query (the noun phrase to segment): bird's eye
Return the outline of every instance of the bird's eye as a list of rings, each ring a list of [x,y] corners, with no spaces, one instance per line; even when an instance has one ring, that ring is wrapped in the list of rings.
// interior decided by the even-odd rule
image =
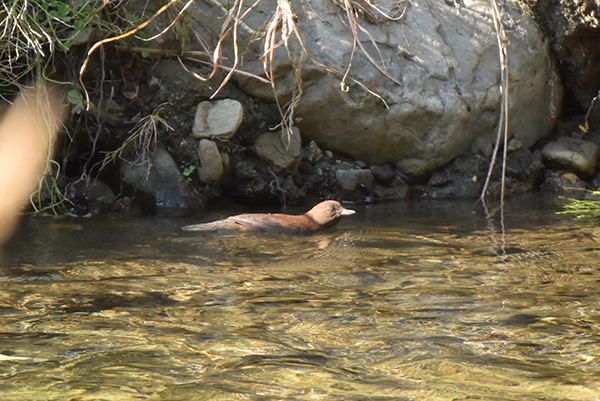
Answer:
[[[326,209],[327,211],[331,211],[331,207],[329,205]]]

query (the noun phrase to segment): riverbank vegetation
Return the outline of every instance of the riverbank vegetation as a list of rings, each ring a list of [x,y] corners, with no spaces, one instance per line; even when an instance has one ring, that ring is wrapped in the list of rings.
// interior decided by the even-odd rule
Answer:
[[[247,17],[260,0],[251,4],[242,0],[225,4],[215,1],[210,3],[221,27],[209,40],[191,28],[193,0],[110,2],[106,0],[57,1],[0,0],[0,97],[7,103],[34,81],[51,83],[61,88],[70,112],[63,128],[65,133],[49,154],[46,171],[31,199],[34,212],[66,213],[73,209],[82,183],[87,184],[111,170],[103,179],[120,197],[122,189],[116,162],[123,158],[146,161],[158,143],[165,146],[177,162],[182,175],[197,188],[205,188],[192,172],[199,167],[197,158],[182,133],[189,128],[181,115],[175,117],[168,103],[177,90],[170,86],[175,80],[165,83],[148,73],[160,61],[167,59],[184,67],[190,81],[202,82],[203,88],[193,95],[205,99],[215,97],[237,73],[268,84],[276,95],[276,49],[283,50],[294,62],[295,80],[282,83],[291,87],[290,95],[270,105],[278,116],[268,121],[260,116],[270,129],[278,128],[285,135],[295,123],[295,109],[303,92],[301,75],[303,63],[313,63],[338,79],[341,91],[346,92],[350,86],[359,87],[387,108],[386,99],[354,76],[354,57],[359,54],[395,85],[402,84],[387,71],[376,40],[365,27],[369,24],[401,22],[410,4],[399,1],[386,12],[370,0],[333,0],[348,31],[353,53],[342,69],[325,65],[308,52],[291,2],[280,0],[274,3],[273,12],[251,28]],[[510,92],[508,70],[510,59],[507,34],[504,30],[503,9],[493,0],[491,16],[496,31],[500,95],[497,137],[490,165],[499,168],[500,173],[489,172],[475,182],[482,183],[481,200],[488,194],[504,199],[504,186],[497,190],[496,181],[505,183],[509,135],[508,96]],[[258,47],[265,74],[260,76],[239,70],[242,57],[248,57],[242,37]],[[270,171],[269,186],[281,189],[286,178],[301,189],[306,180],[280,176]],[[419,185],[424,178],[405,177],[389,162],[390,175],[396,174],[397,181],[406,180],[409,185]],[[227,149],[229,157],[248,145],[241,140]],[[159,102],[152,99],[159,89],[168,92]],[[461,4],[454,2],[454,8],[446,11],[460,13]],[[193,98],[184,106],[193,109],[198,99]],[[180,98],[175,107],[183,108]],[[190,37],[197,42],[191,47]],[[332,160],[344,159],[335,155]]]

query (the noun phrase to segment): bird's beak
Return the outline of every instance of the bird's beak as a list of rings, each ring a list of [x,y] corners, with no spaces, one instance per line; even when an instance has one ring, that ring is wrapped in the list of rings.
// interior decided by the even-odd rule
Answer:
[[[341,213],[341,215],[345,216],[346,215],[350,215],[355,214],[355,211],[354,210],[346,209],[344,208]]]

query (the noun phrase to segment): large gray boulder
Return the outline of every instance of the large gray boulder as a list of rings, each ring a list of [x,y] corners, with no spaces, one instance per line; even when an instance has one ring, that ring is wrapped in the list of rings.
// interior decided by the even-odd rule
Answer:
[[[313,0],[309,2],[295,1],[290,3],[303,44],[309,55],[302,59],[302,96],[296,108],[296,124],[305,135],[323,147],[375,164],[392,162],[407,174],[418,175],[426,174],[443,165],[470,148],[486,156],[490,154],[495,138],[500,105],[498,45],[492,17],[491,1],[486,0],[466,0],[462,2],[431,0],[399,3],[392,0],[377,1],[377,7],[386,12],[399,4],[403,17],[397,21],[389,20],[368,7],[368,2],[358,2],[367,8],[359,13],[357,35],[359,43],[352,58],[354,42],[350,24],[340,2],[328,0]],[[509,45],[508,50],[510,83],[509,132],[528,148],[549,132],[559,112],[562,89],[548,52],[548,46],[529,12],[518,1],[510,0],[501,5]],[[283,104],[291,98],[295,72],[299,70],[293,59],[296,51],[298,63],[302,47],[290,41],[287,49],[282,46],[275,51],[274,73],[277,92]],[[277,8],[274,0],[260,1],[243,21],[249,29],[240,29],[239,34],[259,29]],[[272,86],[242,75],[239,81],[243,90],[257,97],[273,100]],[[262,49],[252,55],[252,50],[245,53],[241,69],[264,77],[262,61],[256,61]],[[340,82],[352,59],[346,91],[340,90]],[[323,66],[338,71],[329,73]]]

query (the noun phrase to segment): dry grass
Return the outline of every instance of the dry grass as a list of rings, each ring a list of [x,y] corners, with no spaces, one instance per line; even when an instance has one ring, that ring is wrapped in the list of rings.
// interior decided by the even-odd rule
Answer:
[[[159,132],[162,126],[167,130],[173,130],[160,115],[161,109],[167,104],[161,104],[149,115],[139,120],[133,128],[129,132],[130,135],[124,140],[119,148],[106,154],[100,165],[100,171],[109,164],[122,157],[125,150],[132,144],[135,151],[135,157],[132,164],[142,164],[149,159],[149,156],[156,148]]]
[[[6,87],[21,88],[23,80],[35,72],[35,66],[43,61],[46,56],[54,50],[54,41],[39,24],[38,17],[39,8],[25,0],[0,1],[0,87]]]

